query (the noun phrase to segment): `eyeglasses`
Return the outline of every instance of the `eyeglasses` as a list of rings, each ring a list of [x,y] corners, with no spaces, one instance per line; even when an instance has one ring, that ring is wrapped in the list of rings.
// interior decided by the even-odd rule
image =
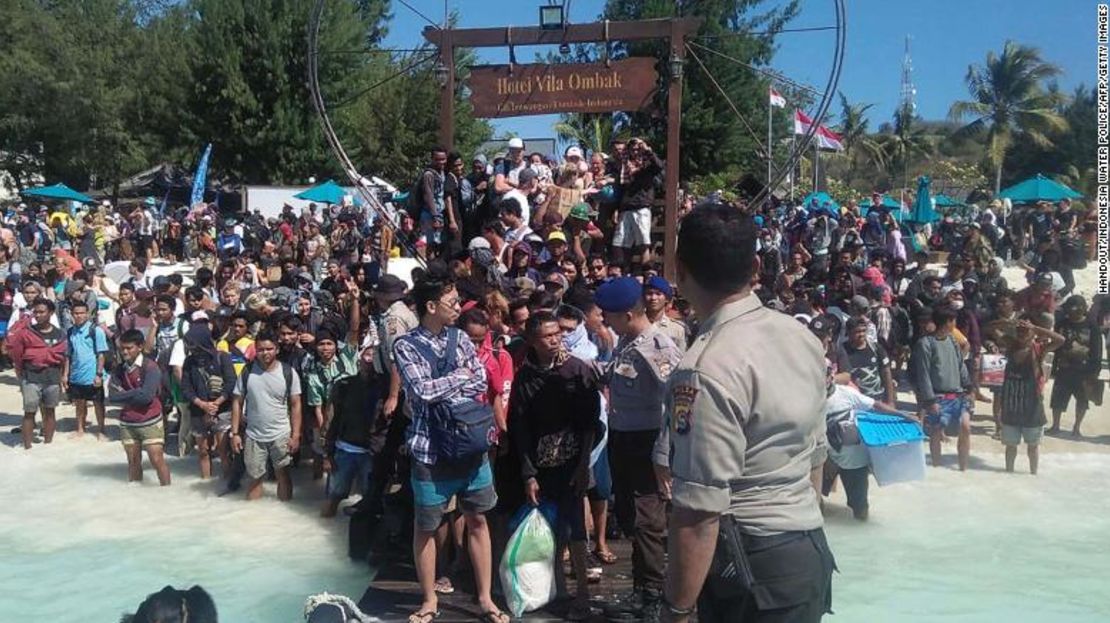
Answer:
[[[451,299],[446,299],[438,301],[437,304],[441,304],[450,307],[457,307],[460,303],[459,299],[460,298],[456,297]]]

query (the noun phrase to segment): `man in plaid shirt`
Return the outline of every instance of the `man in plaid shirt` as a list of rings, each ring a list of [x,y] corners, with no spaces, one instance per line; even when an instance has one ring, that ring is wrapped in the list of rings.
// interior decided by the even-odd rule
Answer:
[[[412,415],[407,434],[408,445],[412,456],[411,481],[414,497],[415,522],[413,548],[416,571],[424,598],[420,609],[408,618],[410,623],[428,623],[438,617],[438,599],[435,591],[436,547],[434,536],[453,496],[464,513],[477,596],[482,612],[481,620],[491,623],[507,623],[511,619],[494,604],[491,594],[492,569],[490,535],[485,513],[494,508],[497,501],[487,452],[462,459],[449,460],[437,456],[437,448],[430,442],[428,421],[429,405],[442,401],[480,400],[487,388],[486,372],[470,339],[453,326],[460,313],[459,294],[446,272],[431,268],[415,285],[412,292],[421,325],[394,343],[395,359]],[[445,361],[451,332],[455,334],[455,369],[438,370],[440,361]]]

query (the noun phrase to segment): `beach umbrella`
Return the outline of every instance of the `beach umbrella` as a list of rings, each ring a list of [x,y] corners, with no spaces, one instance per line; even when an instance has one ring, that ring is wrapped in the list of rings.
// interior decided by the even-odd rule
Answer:
[[[939,219],[939,215],[933,207],[929,192],[931,180],[928,176],[922,176],[918,178],[918,186],[916,197],[909,216],[905,219],[907,222],[922,223],[931,223]]]
[[[51,186],[45,186],[24,190],[21,194],[25,196],[42,198],[47,199],[54,199],[76,201],[83,203],[94,203],[93,199],[85,195],[70,188],[64,184],[59,183]]]
[[[332,180],[328,181],[306,190],[294,196],[295,198],[308,201],[331,204],[340,204],[347,192]]]
[[[965,202],[959,201],[942,193],[935,196],[935,206],[938,208],[946,208],[963,207],[967,205]]]
[[[1038,201],[1059,201],[1063,199],[1071,199],[1082,198],[1082,194],[1041,174],[1037,175],[1005,189],[999,193],[999,198],[1008,198],[1014,203],[1032,203]]]
[[[812,213],[822,210],[834,218],[839,218],[840,212],[840,205],[825,192],[814,192],[805,197],[802,204],[808,212]]]

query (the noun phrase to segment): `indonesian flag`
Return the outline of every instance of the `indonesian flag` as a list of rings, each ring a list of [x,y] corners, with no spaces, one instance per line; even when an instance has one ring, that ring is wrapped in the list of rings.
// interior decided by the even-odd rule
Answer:
[[[782,108],[786,107],[786,101],[784,97],[776,91],[773,87],[769,87],[769,101],[771,106]]]
[[[821,149],[836,151],[843,151],[844,147],[840,136],[826,127],[819,124],[814,136],[817,146]],[[794,120],[795,134],[806,134],[814,122],[800,110],[796,110]]]

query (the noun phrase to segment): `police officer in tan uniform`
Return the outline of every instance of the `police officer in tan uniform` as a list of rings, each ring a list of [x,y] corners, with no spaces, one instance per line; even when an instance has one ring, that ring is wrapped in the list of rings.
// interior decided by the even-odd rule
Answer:
[[[604,313],[608,324],[621,336],[612,361],[608,365],[604,379],[609,388],[608,447],[617,521],[624,533],[632,538],[633,594],[606,610],[610,620],[658,621],[665,562],[666,501],[653,472],[652,454],[663,422],[663,408],[668,378],[683,355],[677,345],[647,318],[643,297],[643,287],[631,276],[608,281],[597,289],[595,300]]]
[[[750,289],[751,276],[756,269],[756,231],[752,219],[729,205],[707,204],[695,208],[683,220],[677,243],[677,284],[700,318],[699,333],[671,377],[665,409],[669,438],[661,437],[654,461],[670,464],[672,510],[669,529],[669,556],[662,619],[687,622],[695,611],[700,622],[818,622],[831,604],[831,574],[836,566],[825,539],[817,496],[809,480],[811,458],[824,427],[825,383],[824,355],[819,341],[793,318],[764,307]]]
[[[670,283],[663,277],[657,275],[648,278],[644,285],[644,299],[645,307],[649,320],[658,327],[660,331],[669,336],[682,351],[686,350],[689,338],[689,330],[686,324],[681,321],[671,318],[667,313],[667,308],[674,295],[674,291]]]

